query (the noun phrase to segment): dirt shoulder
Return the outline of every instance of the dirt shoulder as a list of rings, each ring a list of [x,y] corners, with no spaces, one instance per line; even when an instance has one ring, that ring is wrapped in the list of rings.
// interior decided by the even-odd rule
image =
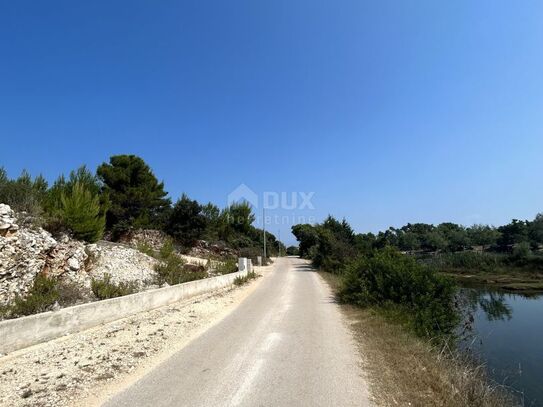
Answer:
[[[418,338],[399,325],[390,322],[377,311],[370,308],[364,309],[342,304],[340,306],[349,323],[360,352],[363,368],[368,374],[367,378],[374,406],[432,406],[455,407],[475,406],[488,407],[515,405],[512,399],[498,387],[488,384],[483,367],[476,367],[450,352],[443,352],[433,347],[429,343]],[[335,290],[339,285],[338,277],[329,273],[319,272],[320,276]]]
[[[271,270],[271,266],[256,269],[263,277],[242,286],[223,290],[139,314],[85,331],[12,353],[0,358],[0,406],[88,406],[99,405],[111,395],[138,379],[224,317],[242,301]]]

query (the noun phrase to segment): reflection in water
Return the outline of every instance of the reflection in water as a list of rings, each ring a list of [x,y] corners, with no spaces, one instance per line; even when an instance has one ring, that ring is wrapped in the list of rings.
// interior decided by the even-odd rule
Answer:
[[[463,305],[464,312],[468,312],[475,313],[479,308],[483,311],[489,321],[502,320],[511,320],[513,311],[506,301],[506,295],[507,294],[495,291],[485,291],[478,289],[462,289],[459,294],[464,297],[460,299]]]
[[[483,289],[466,288],[460,290],[457,301],[462,313],[464,322],[459,328],[460,348],[470,352],[486,365],[490,376],[497,382],[512,388],[523,400],[525,406],[543,406],[543,344],[540,339],[543,335],[543,296],[526,296]]]

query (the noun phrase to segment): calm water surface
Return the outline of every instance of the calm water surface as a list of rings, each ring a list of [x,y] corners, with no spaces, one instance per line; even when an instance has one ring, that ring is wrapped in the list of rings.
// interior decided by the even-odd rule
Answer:
[[[485,289],[475,289],[471,288],[461,290],[466,299],[465,308],[471,310],[474,318],[473,325],[473,338],[463,343],[462,347],[471,349],[475,355],[485,363],[492,379],[498,382],[509,386],[523,398],[525,406],[543,406],[543,295],[525,296],[517,294],[502,293]]]

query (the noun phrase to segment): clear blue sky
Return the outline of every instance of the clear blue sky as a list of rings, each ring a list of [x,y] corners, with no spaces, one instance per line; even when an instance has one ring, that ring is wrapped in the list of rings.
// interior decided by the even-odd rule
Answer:
[[[344,1],[146,1],[3,1],[0,7],[0,114],[1,163],[13,177],[23,168],[51,179],[86,162],[93,169],[112,154],[135,153],[147,161],[175,199],[183,190],[195,199],[225,204],[228,193],[243,181],[255,191],[314,192],[314,210],[302,213],[320,220],[328,213],[347,218],[357,231],[374,231],[415,221],[502,224],[514,217],[530,218],[543,209],[543,7],[542,1]]]

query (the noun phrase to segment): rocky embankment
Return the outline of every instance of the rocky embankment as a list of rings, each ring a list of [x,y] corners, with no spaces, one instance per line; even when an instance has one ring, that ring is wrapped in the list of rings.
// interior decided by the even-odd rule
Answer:
[[[100,278],[110,273],[112,282],[136,282],[142,289],[153,284],[154,270],[157,260],[129,246],[103,241],[93,244],[87,244],[73,239],[66,235],[55,238],[47,231],[26,221],[23,215],[15,213],[8,205],[0,204],[0,306],[8,304],[16,297],[25,297],[39,272],[58,280],[59,282],[69,284],[82,291],[83,297],[91,297],[91,282],[93,278]]]

